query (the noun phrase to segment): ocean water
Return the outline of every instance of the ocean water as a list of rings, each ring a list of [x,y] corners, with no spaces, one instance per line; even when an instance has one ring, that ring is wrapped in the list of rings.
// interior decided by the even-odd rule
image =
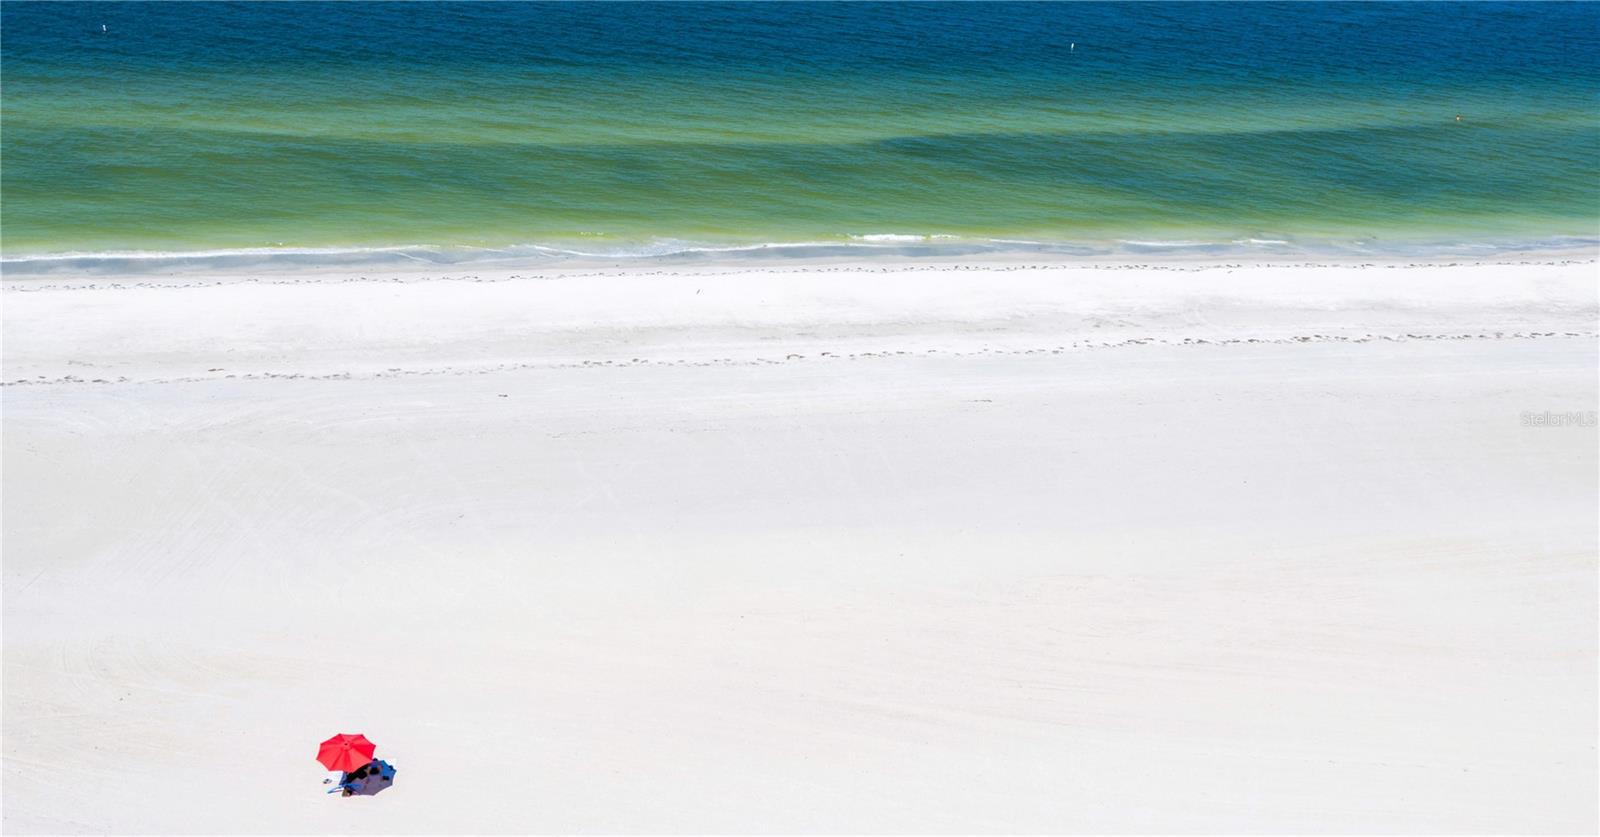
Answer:
[[[718,251],[765,257],[856,249],[901,253],[1018,248],[1070,253],[1183,250],[1346,251],[1590,246],[1600,235],[1600,8],[1592,3],[1007,3],[646,3],[6,3],[0,5],[0,241],[10,271],[54,259],[127,263],[175,257],[320,259],[616,256]]]

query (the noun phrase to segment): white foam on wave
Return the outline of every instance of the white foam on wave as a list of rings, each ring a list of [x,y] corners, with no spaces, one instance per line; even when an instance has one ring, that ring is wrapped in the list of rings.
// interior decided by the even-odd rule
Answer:
[[[919,242],[928,240],[928,236],[908,234],[890,233],[868,233],[848,236],[851,240],[871,242],[898,243]]]
[[[1130,246],[1156,248],[1210,247],[1222,244],[1222,242],[1214,241],[1184,240],[1139,240],[1117,239],[1117,243]]]

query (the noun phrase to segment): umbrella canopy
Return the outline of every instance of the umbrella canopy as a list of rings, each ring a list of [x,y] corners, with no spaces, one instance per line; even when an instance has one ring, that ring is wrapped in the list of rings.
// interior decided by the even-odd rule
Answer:
[[[338,734],[321,743],[316,759],[330,770],[350,772],[371,762],[375,751],[375,745],[360,734]]]

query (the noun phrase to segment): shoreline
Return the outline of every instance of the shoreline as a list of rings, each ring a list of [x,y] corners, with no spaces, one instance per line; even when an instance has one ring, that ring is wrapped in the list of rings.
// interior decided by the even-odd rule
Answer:
[[[674,276],[777,276],[801,274],[859,273],[865,275],[923,273],[1045,271],[1085,272],[1136,271],[1190,273],[1229,270],[1424,270],[1446,268],[1574,267],[1600,264],[1600,247],[1585,247],[1502,254],[1496,257],[1404,256],[1319,258],[1176,256],[1155,259],[1147,256],[1038,258],[1037,254],[991,253],[981,255],[908,257],[892,255],[864,258],[846,255],[776,261],[608,259],[556,264],[533,262],[428,263],[408,262],[355,266],[337,263],[281,263],[264,266],[232,265],[225,266],[175,265],[163,269],[86,271],[69,268],[33,274],[0,273],[0,293],[25,293],[43,290],[101,289],[110,290],[152,287],[195,287],[240,284],[314,284],[446,282],[479,283]]]
[[[523,245],[502,248],[417,245],[354,247],[250,248],[189,251],[124,251],[35,253],[0,257],[0,276],[29,280],[79,274],[99,276],[250,272],[284,273],[353,270],[409,273],[416,270],[529,271],[566,271],[611,268],[636,270],[719,267],[756,270],[844,264],[1012,264],[1029,262],[1062,267],[1124,266],[1317,265],[1482,264],[1543,262],[1600,258],[1600,240],[1568,235],[1516,241],[1402,242],[1388,244],[1274,241],[1180,241],[1040,242],[985,239],[946,241],[944,236],[884,236],[894,241],[872,241],[873,236],[857,236],[857,240],[715,245],[668,241],[614,252],[574,250],[568,247]]]

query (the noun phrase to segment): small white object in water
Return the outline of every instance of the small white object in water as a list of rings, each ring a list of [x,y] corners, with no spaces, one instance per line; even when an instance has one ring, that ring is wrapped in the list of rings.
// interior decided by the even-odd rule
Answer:
[[[1075,42],[1072,42],[1069,47],[1069,51],[1075,51]]]
[[[102,33],[104,33],[108,32],[107,26],[104,24],[102,24]]]

